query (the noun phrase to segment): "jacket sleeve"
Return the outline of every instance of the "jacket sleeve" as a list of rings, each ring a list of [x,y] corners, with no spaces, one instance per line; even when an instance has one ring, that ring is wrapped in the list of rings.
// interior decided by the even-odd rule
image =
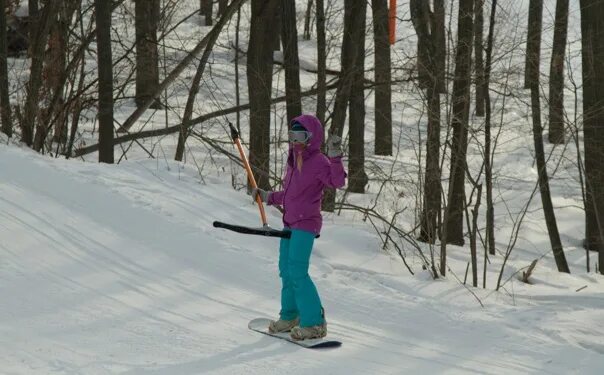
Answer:
[[[337,189],[343,187],[345,184],[345,180],[347,176],[342,161],[342,157],[338,156],[340,157],[326,158],[326,161],[321,168],[319,172],[319,178],[322,183],[327,186],[333,188]]]
[[[289,165],[286,168],[286,172],[284,177],[283,180],[284,186],[283,184],[283,190],[275,191],[271,192],[269,196],[267,201],[267,205],[283,205],[284,203],[285,190],[287,190],[287,186],[285,186],[286,183],[287,184],[289,180],[289,175],[291,172]]]
[[[269,195],[267,203],[269,205],[283,205],[284,194],[284,190],[279,190],[281,191],[274,191]]]

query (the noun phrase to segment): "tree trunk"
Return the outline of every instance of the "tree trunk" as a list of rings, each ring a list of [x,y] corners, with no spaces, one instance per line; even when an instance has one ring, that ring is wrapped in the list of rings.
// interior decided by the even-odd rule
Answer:
[[[219,4],[218,11],[218,17],[221,17],[225,12],[228,6],[228,0],[218,0],[218,6]]]
[[[99,162],[108,163],[112,164],[114,161],[113,130],[113,84],[112,61],[111,38],[111,3],[103,0],[95,0],[96,22],[98,72],[99,76],[99,95],[98,108],[99,130]]]
[[[481,117],[485,116],[485,98],[484,75],[483,52],[483,24],[484,26],[483,14],[484,0],[475,0],[475,7],[474,12],[475,16],[474,31],[474,38],[475,68],[475,73],[476,81],[475,85],[476,89],[476,102],[475,106],[476,110],[476,116]]]
[[[473,23],[473,0],[460,0],[458,28],[458,38],[452,101],[453,113],[452,124],[453,132],[451,150],[451,166],[448,193],[448,200],[445,215],[443,231],[444,243],[452,244],[460,246],[464,244],[463,221],[463,208],[465,192],[465,174],[468,130],[469,112],[472,45]],[[441,271],[444,271],[443,266],[445,262],[441,262]]]
[[[477,238],[479,209],[481,201],[482,186],[481,184],[477,186],[476,203],[472,211],[472,219],[470,233],[470,249],[471,255],[472,273],[472,277],[473,287],[478,287],[477,248]],[[468,224],[470,227],[469,219],[468,217]]]
[[[372,0],[374,34],[375,56],[375,81],[377,85],[375,89],[375,147],[374,151],[376,155],[392,155],[392,115],[391,92],[391,61],[388,24],[389,26],[389,16],[387,0]]]
[[[540,192],[547,228],[557,267],[560,272],[569,272],[558,230],[554,211],[551,199],[543,142],[542,132],[539,81],[540,43],[535,42],[531,44],[533,49],[527,51],[527,59],[526,64],[527,70],[531,75],[525,77],[525,83],[528,83],[531,91],[531,105],[533,125],[533,134]],[[543,4],[541,0],[531,0],[529,7],[528,36],[529,40],[539,41],[541,37]]]
[[[411,0],[410,5],[410,11],[412,22],[418,36],[418,48],[426,58],[425,62],[426,66],[428,119],[426,164],[425,173],[423,205],[419,240],[431,243],[436,241],[438,229],[438,218],[441,207],[441,176],[439,163],[440,143],[440,126],[439,63],[434,52],[439,46],[439,35],[444,31],[444,23],[437,21],[435,17],[430,17],[430,9],[420,0]],[[443,30],[438,30],[441,26]]]
[[[563,144],[565,141],[564,126],[564,106],[563,102],[564,78],[564,63],[567,37],[569,0],[557,0],[555,19],[554,37],[550,68],[549,97],[549,142],[556,144]]]
[[[45,49],[43,67],[42,73],[43,81],[41,89],[41,101],[38,121],[36,121],[36,126],[33,144],[32,148],[36,151],[40,152],[43,148],[47,136],[48,128],[55,109],[45,104],[56,92],[60,98],[57,102],[57,106],[62,106],[62,91],[61,82],[65,67],[65,54],[67,47],[60,30],[60,13],[65,4],[63,3],[57,6],[61,8],[50,22],[48,43]]]
[[[273,51],[281,51],[282,20],[282,0],[277,4],[275,14],[272,25],[274,31],[273,33],[274,37],[272,41],[273,43]]]
[[[56,13],[58,9],[59,2],[49,1],[40,12],[39,20],[34,38],[31,42],[31,62],[30,75],[27,87],[27,95],[22,123],[22,141],[31,147],[33,144],[34,131],[37,118],[39,114],[39,107],[40,89],[42,86],[42,74],[44,59],[44,54],[48,38],[51,23],[55,18]]]
[[[274,32],[273,25],[280,0],[252,0],[250,32],[247,60],[247,68],[248,88],[250,104],[250,163],[253,169],[259,188],[270,189],[269,174],[270,144],[270,106],[272,86],[273,55],[272,42],[274,38]]]
[[[352,41],[354,38],[353,22],[356,15],[355,7],[359,0],[345,0],[344,15],[344,29],[341,52],[341,70],[333,110],[330,131],[342,136],[346,118],[346,114],[350,97],[354,71],[354,63],[357,52],[356,47]]]
[[[71,106],[71,128],[69,132],[69,139],[66,147],[65,154],[67,159],[71,157],[80,119],[80,115],[83,109],[82,100],[76,100]],[[79,61],[79,77],[76,92],[82,92],[85,83],[86,59],[82,57]],[[77,6],[79,30],[80,32],[78,36],[83,39],[85,38],[83,14],[84,12],[81,2]],[[77,69],[75,66],[73,69]]]
[[[0,0],[0,120],[2,123],[1,131],[8,136],[12,138],[12,126],[10,106],[8,74],[7,61],[7,28],[6,15],[4,11],[5,7],[5,0]]]
[[[69,138],[66,151],[66,158],[69,158],[72,154],[73,147],[75,140],[76,133],[79,125],[80,115],[82,111],[82,100],[76,100],[72,107],[72,111],[71,116],[72,116],[71,127],[69,134]],[[82,58],[80,62],[79,80],[78,81],[77,92],[82,92],[83,87],[85,83],[86,59]],[[84,30],[83,11],[81,3],[78,6],[78,13],[80,32],[79,36],[84,37]]]
[[[552,203],[546,166],[545,155],[543,144],[542,129],[540,117],[541,113],[540,109],[539,88],[538,82],[531,83],[531,104],[533,116],[533,132],[540,190],[540,193],[548,232],[557,267],[559,272],[570,273],[561,242],[553,206]]]
[[[56,122],[54,132],[53,141],[63,145],[65,147],[67,140],[68,129],[67,112],[62,110],[65,104],[64,102],[63,91],[67,73],[66,69],[69,35],[69,31],[72,18],[79,5],[77,0],[64,1],[61,9],[57,31],[60,49],[55,62],[57,65],[56,69],[60,72],[61,81],[57,83],[53,89],[53,95],[58,95],[56,108],[52,108],[52,112],[61,112],[60,118]]]
[[[529,13],[525,66],[525,78],[524,89],[531,89],[531,80],[538,75],[539,67],[531,63],[531,61],[538,61],[539,57],[541,41],[541,34],[542,14],[543,6],[542,1],[536,1],[530,0],[529,5]],[[539,32],[535,32],[538,24]]]
[[[429,65],[432,64],[434,55],[431,50],[432,45],[430,42],[431,11],[429,2],[418,0],[410,0],[410,5],[411,19],[416,31],[418,37],[417,50],[417,61],[418,83],[420,88],[427,89],[431,84],[432,80],[430,74],[430,69]]]
[[[312,14],[313,0],[308,0],[306,12],[305,17],[304,29],[303,36],[304,40],[310,40],[311,36],[311,18]],[[319,1],[317,1],[317,8],[319,5]],[[324,2],[321,0],[321,4],[322,3]],[[318,12],[317,15],[318,17]]]
[[[78,5],[77,0],[60,1],[56,14],[51,22],[47,47],[45,53],[45,59],[43,71],[43,87],[44,103],[41,107],[39,121],[37,121],[33,149],[41,152],[52,126],[55,125],[55,136],[53,140],[64,145],[67,140],[67,112],[64,107],[63,91],[67,78],[67,59],[69,30],[72,17]]]
[[[418,56],[417,61],[418,79],[419,87],[427,89],[436,81],[438,93],[446,93],[445,76],[446,52],[445,25],[445,13],[444,0],[434,0],[434,13],[430,8],[430,2],[424,1],[414,0],[410,2],[410,8],[412,12],[411,18],[418,35]]]
[[[29,46],[28,51],[29,57],[32,57],[32,53],[33,43],[36,37],[36,32],[38,28],[39,18],[39,5],[38,0],[28,0],[28,19],[27,24],[28,22]]]
[[[492,112],[489,88],[492,63],[492,55],[494,35],[495,18],[497,5],[497,0],[492,0],[489,27],[489,31],[487,39],[484,89],[485,97],[485,163],[486,203],[487,207],[486,218],[486,241],[489,254],[494,255],[495,251],[494,218],[494,211],[492,191],[492,177],[491,134],[491,116]],[[482,282],[486,285],[486,280]]]
[[[355,38],[355,34],[358,30],[354,30],[355,18],[358,17],[361,0],[345,0],[344,13],[344,30],[342,42],[341,57],[341,70],[337,88],[329,133],[337,134],[342,137],[346,118],[346,114],[351,95],[354,76],[354,66],[357,53],[358,47],[354,42]],[[322,210],[329,212],[333,212],[335,208],[335,191],[332,189],[326,189],[322,201]]]
[[[296,15],[295,0],[282,0],[281,9],[281,14],[282,22],[281,27],[283,46],[285,77],[285,91],[286,95],[287,119],[289,124],[294,117],[299,116],[302,112],[301,92],[300,83],[300,74],[296,20]]]
[[[355,44],[357,51],[354,60],[354,69],[349,106],[349,112],[350,116],[349,125],[349,167],[348,190],[355,193],[364,193],[368,178],[364,168],[365,154],[365,139],[364,135],[365,125],[365,107],[364,84],[365,50],[365,37],[367,1],[360,1],[358,5],[355,9],[357,13],[353,27],[355,31],[354,36],[351,42]]]
[[[317,104],[316,115],[321,122],[325,127],[325,117],[327,104],[326,101],[326,44],[325,23],[324,4],[324,0],[317,0],[316,7],[317,49],[317,61],[318,59],[317,68],[318,71],[317,76],[317,86],[318,90],[317,99]]]
[[[598,0],[580,0],[582,41],[584,136],[585,170],[586,200],[585,208],[586,214],[586,239],[585,244],[588,249],[599,251],[598,264],[599,272],[604,274],[604,3]]]
[[[445,78],[446,62],[447,51],[446,51],[445,16],[445,9],[444,0],[434,0],[434,8],[432,24],[433,24],[434,36],[434,58],[436,66],[435,69],[436,70],[437,86],[438,93],[445,94],[447,93]]]
[[[438,219],[441,209],[441,174],[439,162],[440,146],[440,97],[435,85],[427,89],[428,111],[428,120],[426,162],[424,187],[423,208],[421,219],[420,235],[419,239],[424,242],[435,243],[439,227],[438,223]]]
[[[212,21],[212,12],[213,8],[212,5],[212,0],[200,0],[200,14],[204,19],[205,23],[205,26],[212,26],[213,22]]]
[[[135,0],[135,7],[136,49],[136,88],[135,101],[138,107],[142,106],[146,100],[152,99],[155,92],[159,84],[159,60],[157,44],[157,32],[160,14],[160,0]],[[159,101],[156,97],[154,103],[151,107],[157,109],[161,108]]]

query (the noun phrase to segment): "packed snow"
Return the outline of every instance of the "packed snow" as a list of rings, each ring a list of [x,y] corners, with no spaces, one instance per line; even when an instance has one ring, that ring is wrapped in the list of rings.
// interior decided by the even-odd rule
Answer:
[[[248,196],[217,178],[206,177],[202,184],[196,170],[171,161],[143,160],[107,165],[52,159],[13,146],[1,145],[0,150],[0,300],[0,363],[4,373],[29,373],[104,374],[108,373],[217,374],[395,374],[425,371],[440,373],[502,373],[597,374],[604,367],[604,281],[601,275],[579,273],[567,276],[538,266],[530,286],[511,279],[507,286],[508,293],[475,289],[484,307],[455,278],[433,281],[425,270],[411,277],[399,259],[384,252],[369,225],[328,214],[323,234],[317,241],[310,271],[322,295],[329,325],[329,336],[344,341],[341,349],[312,351],[247,330],[247,322],[255,317],[276,317],[278,306],[277,239],[245,236],[215,229],[211,224],[214,219],[253,226],[259,223],[257,210]],[[277,210],[269,209],[269,222],[277,228],[281,217]],[[461,248],[450,251],[461,258]]]

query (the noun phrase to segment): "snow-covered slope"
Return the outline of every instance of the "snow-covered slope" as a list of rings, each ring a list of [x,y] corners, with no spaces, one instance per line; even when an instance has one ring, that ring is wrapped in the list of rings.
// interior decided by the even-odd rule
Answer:
[[[340,338],[344,344],[337,350],[311,351],[247,330],[247,321],[258,316],[275,316],[278,310],[277,240],[233,234],[210,227],[214,219],[256,226],[258,215],[248,196],[215,178],[206,176],[202,185],[197,172],[172,162],[149,161],[106,165],[51,159],[12,146],[0,145],[0,368],[2,373],[125,374],[393,374],[429,372],[434,373],[500,373],[599,374],[604,366],[604,283],[601,277],[561,275],[542,270],[532,286],[515,283],[511,294],[476,290],[485,308],[454,279],[431,281],[426,273],[410,276],[400,261],[383,253],[370,227],[329,215],[322,237],[317,241],[311,271],[323,298],[331,336]],[[270,208],[270,222],[277,227],[280,214]]]

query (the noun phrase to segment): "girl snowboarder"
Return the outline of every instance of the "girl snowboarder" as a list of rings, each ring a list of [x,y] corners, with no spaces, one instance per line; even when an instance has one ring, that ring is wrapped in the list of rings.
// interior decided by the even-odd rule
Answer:
[[[315,237],[319,235],[322,226],[321,207],[322,194],[325,187],[340,188],[345,184],[346,173],[342,163],[341,138],[335,135],[329,135],[327,142],[327,157],[319,151],[323,141],[323,129],[319,120],[313,115],[303,115],[293,118],[288,136],[290,145],[285,176],[283,182],[283,190],[271,192],[253,188],[252,195],[255,201],[258,195],[267,205],[282,205],[284,210],[283,222],[286,230],[291,230],[291,239],[280,239],[279,272],[282,282],[280,319],[270,322],[269,329],[271,333],[290,331],[290,336],[295,340],[301,340],[326,337],[327,326],[318,292],[308,274],[309,262]]]

